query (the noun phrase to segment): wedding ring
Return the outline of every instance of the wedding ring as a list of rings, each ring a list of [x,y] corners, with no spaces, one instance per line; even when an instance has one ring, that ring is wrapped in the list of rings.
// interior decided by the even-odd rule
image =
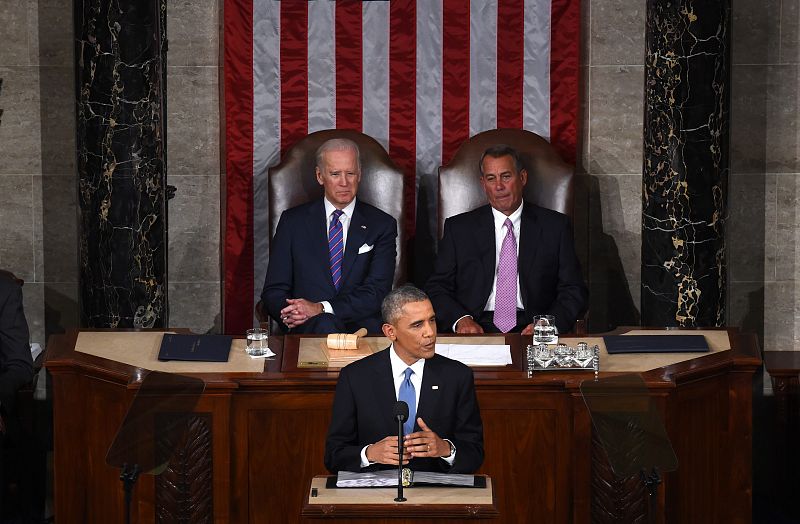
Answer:
[[[427,451],[430,452],[430,444],[427,444]]]

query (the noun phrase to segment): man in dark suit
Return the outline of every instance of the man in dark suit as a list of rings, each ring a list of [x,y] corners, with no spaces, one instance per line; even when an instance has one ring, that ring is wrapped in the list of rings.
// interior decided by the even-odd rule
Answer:
[[[11,275],[4,271],[0,271],[0,423],[13,412],[17,391],[33,379],[33,364],[30,350],[28,325],[24,314],[21,287]]]
[[[397,467],[400,460],[398,452],[397,423],[393,416],[395,401],[404,400],[409,404],[409,418],[405,426],[403,462],[415,470],[461,473],[471,473],[479,468],[483,460],[483,429],[476,397],[472,371],[462,363],[435,354],[436,330],[434,310],[426,294],[414,287],[406,285],[394,290],[383,301],[383,334],[393,342],[390,347],[342,368],[336,388],[332,417],[326,441],[325,465],[333,473],[343,470],[356,472]]]
[[[267,274],[261,298],[271,316],[293,333],[326,333],[349,332],[365,327],[371,334],[380,332],[380,303],[391,288],[395,270],[397,226],[395,218],[380,210],[355,198],[362,173],[358,148],[354,142],[344,139],[333,139],[324,143],[317,151],[316,179],[324,189],[324,198],[285,211],[282,215],[272,242]]]
[[[523,201],[522,194],[528,177],[516,151],[509,146],[499,145],[485,150],[480,162],[481,182],[490,204],[446,219],[434,270],[426,286],[442,330],[469,333],[520,331],[524,334],[532,334],[533,315],[546,314],[554,315],[557,327],[561,333],[571,330],[576,320],[586,310],[588,294],[574,249],[571,227],[567,216]]]

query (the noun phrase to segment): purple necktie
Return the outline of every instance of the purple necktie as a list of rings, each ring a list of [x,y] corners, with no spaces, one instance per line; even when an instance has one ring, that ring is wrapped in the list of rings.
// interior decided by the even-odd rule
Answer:
[[[344,244],[343,243],[343,229],[340,220],[340,216],[344,213],[337,209],[332,214],[328,235],[329,251],[330,269],[334,286],[338,290],[340,286],[341,276],[341,270]]]
[[[494,316],[493,320],[495,325],[504,333],[508,332],[516,326],[516,310],[517,270],[517,256],[516,243],[511,220],[506,218],[505,224],[507,231],[502,244],[498,261]]]

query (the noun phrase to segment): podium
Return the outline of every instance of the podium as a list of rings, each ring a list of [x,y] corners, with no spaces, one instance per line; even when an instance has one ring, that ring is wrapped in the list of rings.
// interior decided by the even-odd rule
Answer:
[[[416,523],[460,520],[481,521],[495,520],[499,515],[495,502],[494,484],[489,476],[483,476],[487,482],[484,488],[464,487],[413,487],[404,489],[404,495],[408,500],[404,502],[394,502],[397,491],[396,487],[378,488],[340,488],[330,487],[329,480],[332,476],[315,476],[311,480],[302,509],[301,516],[310,519],[324,519],[335,522],[347,522],[352,519],[369,519],[370,523],[387,521],[394,524],[407,521]]]
[[[157,361],[158,342],[153,332],[69,332],[50,339],[46,365],[52,376],[54,412],[54,502],[57,521],[104,524],[118,521],[125,508],[118,470],[105,464],[106,454],[147,369],[197,376],[206,386],[188,419],[190,433],[178,451],[191,455],[191,461],[169,463],[175,474],[193,479],[195,498],[175,499],[167,478],[146,476],[139,480],[133,495],[132,523],[156,522],[155,513],[167,511],[188,521],[212,520],[223,523],[309,522],[320,518],[300,515],[309,495],[309,479],[327,473],[322,459],[338,371],[302,357],[303,344],[321,345],[322,338],[306,336],[270,337],[270,348],[277,353],[276,359],[253,361],[243,353],[243,340],[235,340],[230,363],[183,364]],[[525,351],[530,338],[513,334],[500,338],[511,346],[511,366],[475,368],[476,389],[484,426],[485,461],[478,473],[489,475],[494,482],[494,502],[499,515],[494,521],[600,523],[619,523],[605,508],[621,507],[645,519],[647,507],[631,506],[627,482],[640,487],[639,476],[618,482],[610,468],[579,387],[594,375],[587,372],[543,372],[527,376]],[[747,524],[751,521],[752,463],[752,379],[762,360],[755,335],[731,329],[704,332],[713,350],[706,354],[601,355],[601,378],[625,372],[640,375],[663,421],[680,466],[665,475],[657,493],[657,522],[727,522]],[[340,519],[367,522],[369,518],[344,516]],[[661,330],[664,337],[681,330]],[[99,344],[85,344],[87,334]],[[401,517],[392,506],[391,517]]]

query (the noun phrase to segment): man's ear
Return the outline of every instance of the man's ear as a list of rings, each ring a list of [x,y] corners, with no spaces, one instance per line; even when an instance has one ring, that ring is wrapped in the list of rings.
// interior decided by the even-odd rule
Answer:
[[[526,169],[522,169],[519,173],[522,183],[523,186],[525,186],[527,182],[527,173]]]
[[[315,167],[315,174],[317,182],[321,185],[323,185],[322,175],[319,167]]]
[[[384,334],[384,336],[388,338],[393,341],[395,341],[397,337],[396,336],[394,326],[388,323],[384,323],[382,326],[382,330]]]

